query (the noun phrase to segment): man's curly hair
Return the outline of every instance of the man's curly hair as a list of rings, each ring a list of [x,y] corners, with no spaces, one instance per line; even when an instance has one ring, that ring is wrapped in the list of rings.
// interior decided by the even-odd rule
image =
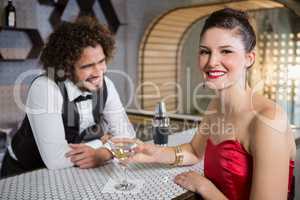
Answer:
[[[62,81],[68,78],[73,79],[74,64],[79,60],[81,55],[86,47],[90,46],[94,47],[100,44],[106,57],[106,61],[109,61],[113,56],[114,51],[115,47],[115,40],[111,32],[105,27],[97,22],[95,18],[89,17],[82,17],[72,23],[68,22],[64,22],[50,35],[47,43],[40,57],[40,61],[44,68],[47,73],[48,77],[56,81]]]

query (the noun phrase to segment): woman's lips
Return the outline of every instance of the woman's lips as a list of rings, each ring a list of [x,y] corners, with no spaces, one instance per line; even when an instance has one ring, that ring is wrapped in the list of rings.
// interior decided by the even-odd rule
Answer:
[[[221,77],[225,75],[226,72],[225,71],[215,70],[211,70],[206,72],[207,78],[212,79],[216,79]]]

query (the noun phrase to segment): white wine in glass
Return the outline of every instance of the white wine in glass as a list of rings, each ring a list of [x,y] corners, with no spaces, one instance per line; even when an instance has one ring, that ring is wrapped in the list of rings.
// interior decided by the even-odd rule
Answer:
[[[129,191],[135,188],[135,184],[132,183],[127,181],[127,173],[126,175],[127,165],[124,163],[121,162],[125,160],[132,154],[132,148],[135,147],[136,143],[135,145],[134,140],[126,138],[116,138],[118,139],[113,139],[109,141],[108,142],[111,148],[111,151],[114,157],[119,161],[120,165],[121,166],[124,173],[124,176],[122,181],[114,186],[115,188],[116,189],[122,191]]]

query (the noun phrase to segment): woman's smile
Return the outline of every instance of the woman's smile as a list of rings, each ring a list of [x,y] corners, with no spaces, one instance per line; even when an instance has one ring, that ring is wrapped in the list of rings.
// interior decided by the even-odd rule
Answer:
[[[226,73],[226,71],[218,70],[210,70],[206,72],[207,78],[210,79],[216,79],[221,77],[225,75]]]

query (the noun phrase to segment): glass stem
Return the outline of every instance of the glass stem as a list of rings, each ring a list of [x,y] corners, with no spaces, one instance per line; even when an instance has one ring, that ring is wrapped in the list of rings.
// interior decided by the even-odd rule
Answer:
[[[123,178],[122,184],[126,185],[126,187],[128,183],[127,180],[127,167],[126,166],[122,166],[123,170],[124,177]]]

